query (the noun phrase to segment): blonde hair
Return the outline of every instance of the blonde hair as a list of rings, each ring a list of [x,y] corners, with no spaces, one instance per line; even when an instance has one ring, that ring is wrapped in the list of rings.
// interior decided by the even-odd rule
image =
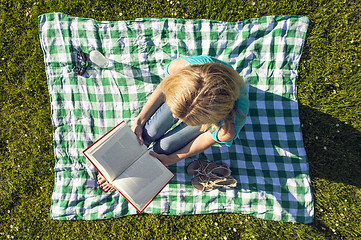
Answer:
[[[174,116],[180,119],[189,126],[201,126],[201,131],[207,131],[210,127],[213,131],[217,127],[222,119],[227,119],[230,114],[235,112],[235,102],[238,98],[240,89],[244,83],[243,79],[239,75],[236,71],[220,63],[208,63],[204,64],[187,66],[167,77],[160,83],[160,87],[166,97],[166,102]]]

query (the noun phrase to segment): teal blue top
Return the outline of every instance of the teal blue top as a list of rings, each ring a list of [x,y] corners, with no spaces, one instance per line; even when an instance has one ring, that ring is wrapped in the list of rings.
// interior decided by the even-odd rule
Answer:
[[[236,101],[237,108],[243,112],[241,113],[238,111],[235,112],[235,116],[231,116],[231,118],[235,124],[236,134],[235,138],[228,142],[223,142],[219,141],[217,137],[220,127],[216,130],[211,133],[212,137],[216,142],[224,144],[229,147],[232,145],[233,141],[237,138],[240,131],[243,127],[246,121],[246,118],[242,116],[242,114],[247,115],[249,110],[249,100],[248,89],[246,85],[241,87],[239,97]],[[205,55],[200,56],[182,57],[181,59],[185,60],[192,65],[195,64],[216,63],[220,63],[224,65],[233,69],[231,65],[225,62],[209,56]],[[169,63],[166,67],[166,75],[169,76],[168,69]],[[222,120],[219,125],[220,126],[225,122]]]

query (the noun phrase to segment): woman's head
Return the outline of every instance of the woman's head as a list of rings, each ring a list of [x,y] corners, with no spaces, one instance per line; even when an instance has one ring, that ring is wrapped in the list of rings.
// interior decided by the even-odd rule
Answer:
[[[191,65],[186,67],[167,77],[161,82],[160,86],[166,98],[166,102],[173,114],[187,124],[191,126],[202,126],[201,130],[204,131],[213,125],[218,125],[221,120],[226,118],[233,111],[235,102],[238,98],[240,88],[244,83],[242,79],[236,71],[219,63],[209,63],[200,65]]]

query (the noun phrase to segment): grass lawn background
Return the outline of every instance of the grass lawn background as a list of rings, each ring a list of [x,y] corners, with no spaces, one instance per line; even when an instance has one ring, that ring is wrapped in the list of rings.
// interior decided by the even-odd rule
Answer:
[[[359,0],[298,0],[260,1],[204,0],[163,1],[141,0],[116,1],[106,0],[34,1],[16,0],[12,1],[0,0],[0,217],[0,238],[51,239],[218,239],[356,239],[361,237],[361,45],[361,4]],[[310,24],[299,69],[298,90],[300,114],[306,151],[308,156],[315,203],[315,222],[307,225],[268,221],[241,214],[218,214],[183,216],[137,215],[102,221],[57,221],[49,219],[50,201],[54,183],[54,164],[52,127],[50,117],[50,105],[43,56],[38,35],[38,15],[50,12],[62,12],[73,16],[115,21],[147,17],[159,18],[164,17],[195,19],[200,18],[234,22],[269,15],[302,15],[310,17]]]

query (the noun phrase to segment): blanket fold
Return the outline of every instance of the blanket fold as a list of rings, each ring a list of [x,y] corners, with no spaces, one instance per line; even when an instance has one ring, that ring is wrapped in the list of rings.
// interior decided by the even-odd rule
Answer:
[[[230,63],[240,74],[248,84],[250,99],[250,111],[245,126],[232,146],[215,145],[198,156],[187,159],[169,167],[176,176],[170,183],[155,199],[144,212],[148,213],[172,215],[201,214],[226,212],[250,214],[260,218],[279,221],[309,223],[313,221],[314,212],[307,157],[304,148],[299,118],[296,91],[297,71],[308,27],[308,18],[300,16],[270,16],[252,19],[241,22],[224,22],[200,19],[196,20],[161,18],[143,18],[130,21],[102,22],[91,19],[74,17],[61,13],[50,13],[39,16],[39,32],[47,76],[51,107],[51,117],[54,128],[55,183],[51,207],[51,218],[63,220],[84,219],[89,220],[115,218],[138,213],[119,193],[104,193],[96,183],[97,172],[82,154],[83,150],[124,119],[129,126],[139,113],[149,96],[165,75],[165,65],[179,57],[206,54]],[[238,182],[237,187],[203,192],[194,189],[191,184],[192,177],[186,174],[186,165],[198,158],[229,164],[233,176]],[[88,54],[93,50],[98,50],[110,61],[106,69],[89,63],[84,76],[78,76],[75,71],[78,50]]]

